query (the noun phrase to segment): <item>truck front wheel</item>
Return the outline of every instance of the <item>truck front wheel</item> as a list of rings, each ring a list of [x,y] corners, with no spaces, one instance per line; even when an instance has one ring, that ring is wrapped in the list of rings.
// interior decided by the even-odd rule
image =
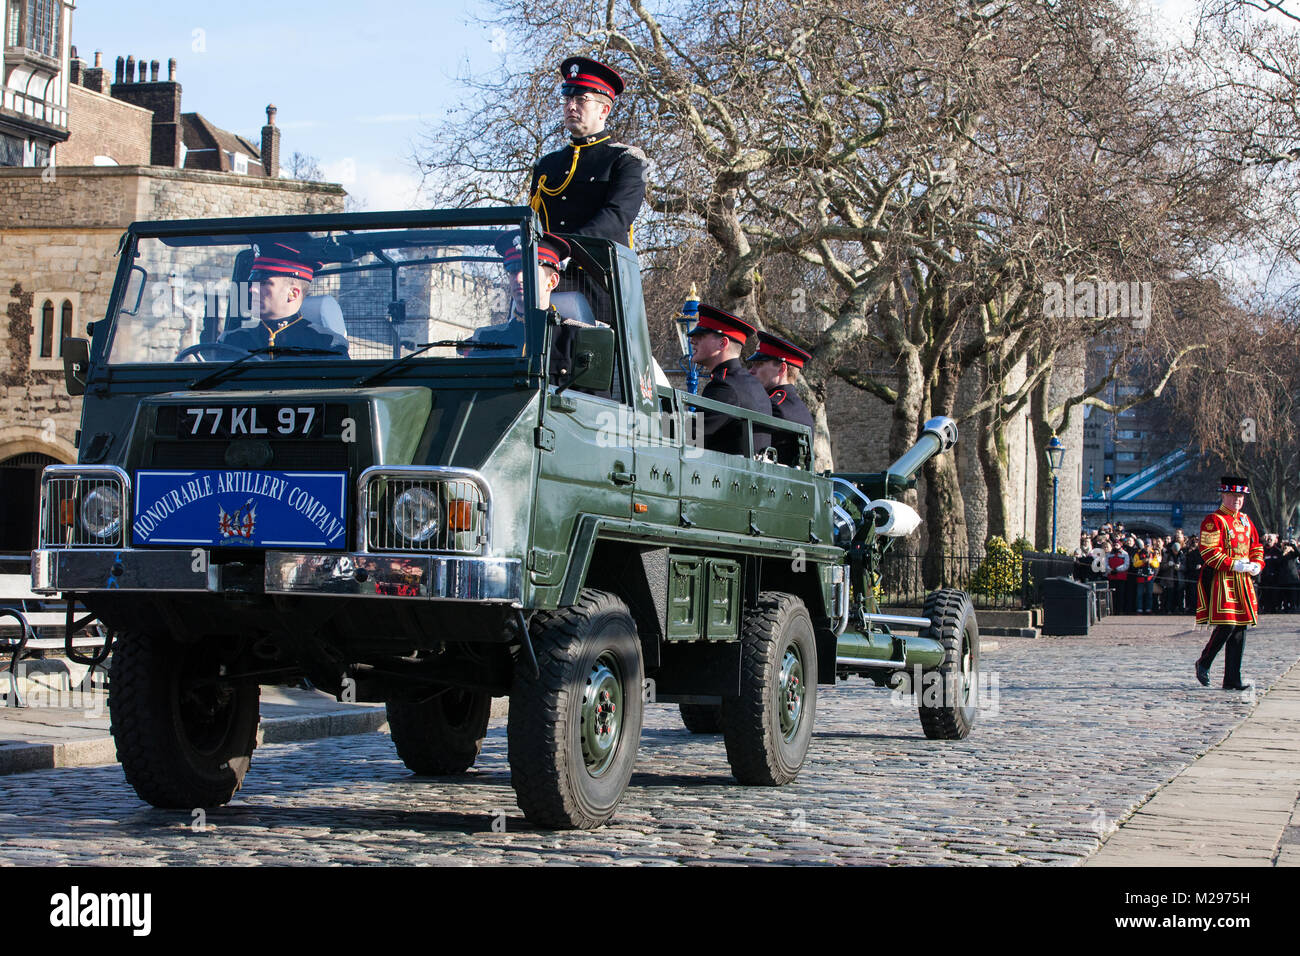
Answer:
[[[124,633],[115,644],[110,673],[110,727],[126,778],[140,797],[157,808],[194,809],[224,805],[239,790],[251,761],[259,718],[259,689],[256,683],[224,681],[217,646],[211,642],[182,644],[162,634]]]
[[[746,610],[742,632],[741,691],[739,698],[723,697],[722,720],[725,745],[733,774],[740,783],[752,785],[783,785],[795,779],[803,765],[812,732],[816,700],[817,658],[814,631],[807,609],[798,596],[777,592],[762,592],[757,605]]]
[[[512,688],[508,722],[508,745],[512,784],[520,807],[531,822],[545,827],[591,829],[605,824],[613,815],[629,781],[637,753],[642,722],[643,660],[636,626],[624,602],[613,594],[584,588],[576,604],[550,612],[540,612],[532,618],[530,633],[541,675],[536,678],[516,672]]]
[[[489,722],[492,697],[487,693],[452,688],[441,692],[427,700],[414,703],[391,701],[386,704],[390,733],[397,752],[407,768],[419,775],[448,775],[462,773],[472,766],[480,753]]]

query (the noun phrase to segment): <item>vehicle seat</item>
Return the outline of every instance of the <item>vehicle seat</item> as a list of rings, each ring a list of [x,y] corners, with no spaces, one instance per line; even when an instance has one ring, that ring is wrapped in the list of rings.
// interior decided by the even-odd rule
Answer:
[[[597,321],[590,304],[585,295],[579,292],[556,292],[551,295],[550,302],[563,318],[575,320],[584,325],[596,325]]]
[[[341,308],[333,296],[326,294],[309,295],[303,300],[302,312],[304,319],[318,330],[332,333],[347,339],[347,329]]]

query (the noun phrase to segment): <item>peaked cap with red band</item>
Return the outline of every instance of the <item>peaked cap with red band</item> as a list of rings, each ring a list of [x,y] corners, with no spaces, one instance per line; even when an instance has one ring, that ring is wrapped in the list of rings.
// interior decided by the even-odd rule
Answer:
[[[759,344],[755,352],[745,360],[749,362],[765,359],[783,360],[798,369],[802,369],[805,362],[811,359],[810,353],[779,337],[764,331],[758,331]]]
[[[540,264],[562,271],[571,251],[568,242],[550,233],[544,233],[537,245],[537,256]],[[522,239],[519,232],[515,231],[502,236],[494,245],[503,259],[503,265],[507,271],[522,271]]]
[[[315,269],[320,265],[319,261],[307,255],[294,246],[281,242],[272,242],[265,245],[258,245],[249,280],[254,282],[277,275],[288,276],[304,280],[309,282],[313,280]]]
[[[624,84],[618,73],[601,62],[589,58],[575,56],[564,60],[559,69],[562,78],[561,95],[574,95],[585,92],[595,92],[608,97],[612,100],[624,90]]]
[[[700,304],[698,312],[698,322],[689,334],[693,335],[709,332],[719,333],[743,345],[755,331],[754,327],[747,322],[727,312],[705,304]]]
[[[1247,481],[1243,478],[1236,476],[1229,475],[1221,477],[1220,493],[1241,494],[1249,494],[1250,490]]]

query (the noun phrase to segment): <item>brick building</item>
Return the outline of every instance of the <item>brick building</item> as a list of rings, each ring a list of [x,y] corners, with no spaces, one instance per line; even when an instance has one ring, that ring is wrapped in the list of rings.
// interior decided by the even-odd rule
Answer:
[[[68,41],[72,3],[58,0],[5,0],[4,98],[0,116],[0,224],[0,474],[0,553],[22,552],[33,547],[39,474],[45,464],[75,461],[81,401],[68,396],[63,383],[61,345],[65,336],[85,336],[86,322],[104,318],[115,270],[117,246],[127,224],[141,220],[295,214],[342,211],[346,193],[339,185],[279,179],[279,131],[271,106],[258,145],[218,128],[196,113],[183,113],[175,60],[169,61],[165,80],[158,62],[118,57],[111,82],[98,52],[88,67]]]

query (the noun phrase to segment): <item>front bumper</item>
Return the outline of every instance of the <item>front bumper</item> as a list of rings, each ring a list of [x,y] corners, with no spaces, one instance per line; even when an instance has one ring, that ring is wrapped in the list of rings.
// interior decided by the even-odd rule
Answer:
[[[206,550],[70,549],[45,549],[32,552],[32,589],[38,593],[108,591],[112,590],[160,593],[261,593],[283,595],[318,595],[420,599],[522,605],[522,563],[517,559],[405,554],[267,552],[260,582],[248,564],[215,564]]]

